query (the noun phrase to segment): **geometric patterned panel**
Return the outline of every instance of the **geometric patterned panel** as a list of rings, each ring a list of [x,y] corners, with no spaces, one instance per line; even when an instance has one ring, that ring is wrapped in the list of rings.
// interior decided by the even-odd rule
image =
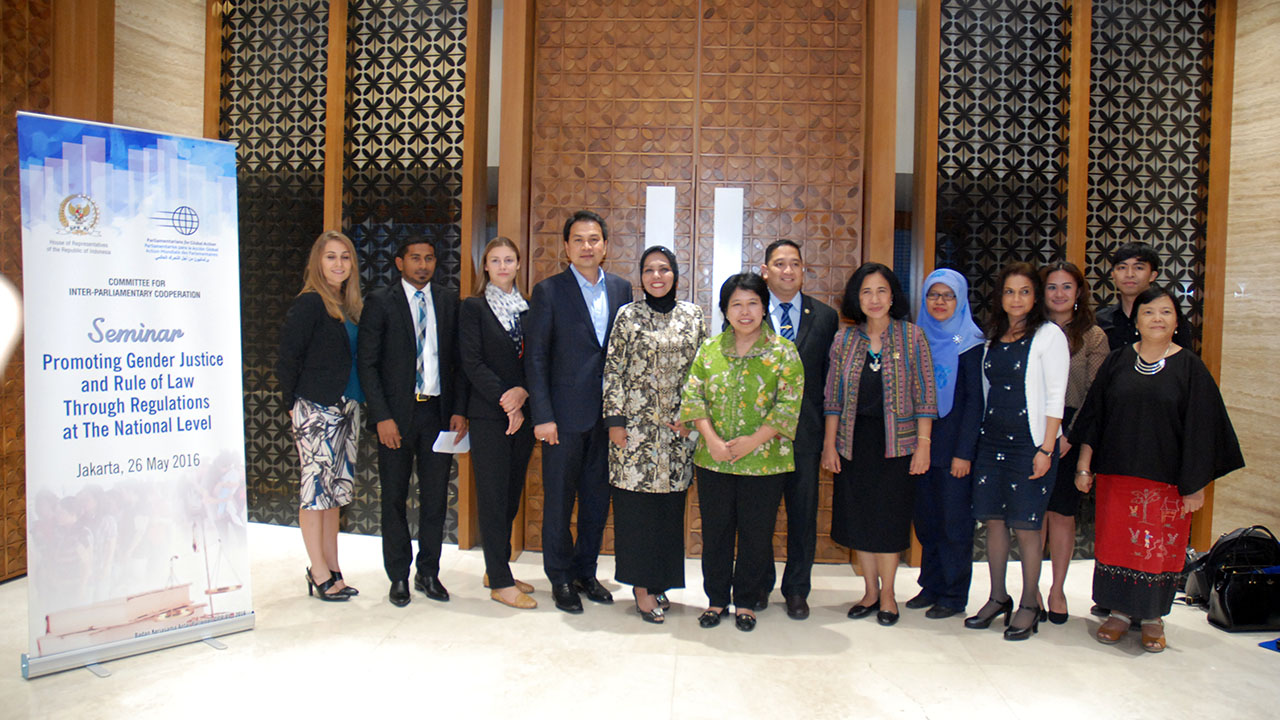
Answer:
[[[280,326],[290,303],[300,289],[310,246],[322,229],[326,58],[328,3],[324,0],[284,3],[228,4],[222,16],[220,138],[237,142],[247,479],[250,520],[280,524],[296,524],[298,509],[298,462],[286,409],[282,407],[274,376]]]
[[[399,278],[392,260],[401,237],[424,234],[436,240],[438,262],[433,281],[457,290],[460,275],[459,262],[461,205],[463,91],[467,2],[436,0],[408,3],[395,0],[354,0],[348,5],[343,193],[343,227],[361,253],[362,280],[370,290]]]
[[[366,293],[400,280],[393,261],[401,238],[416,235],[428,236],[436,242],[437,266],[431,282],[457,293],[459,287],[463,94],[465,56],[466,2],[442,0],[407,3],[390,0],[354,0],[348,4],[343,153],[343,228],[356,246],[360,261],[362,286]],[[376,433],[364,433],[357,482],[370,489],[369,499],[377,500]],[[445,539],[457,542],[456,462],[451,477]],[[377,504],[352,509],[364,532],[380,533],[380,512]],[[416,532],[416,489],[410,504],[411,532]]]
[[[1069,88],[1070,0],[943,0],[941,8],[936,267],[954,267],[969,279],[974,310],[984,320],[996,274],[1008,263],[1025,260],[1040,265],[1062,256],[1065,235]]]
[[[1213,0],[1097,0],[1093,3],[1088,218],[1088,272],[1098,302],[1104,304],[1115,301],[1110,275],[1112,253],[1122,242],[1141,241],[1153,245],[1163,264],[1157,281],[1175,290],[1199,336],[1203,310],[1211,90],[1215,16]]]
[[[22,258],[19,202],[20,197],[15,111],[22,110],[46,113],[51,112],[52,38],[53,26],[49,3],[30,0],[0,0],[0,119],[0,273],[17,288],[22,288]],[[27,569],[27,527],[25,487],[25,427],[23,346],[18,344],[6,368],[0,368],[0,582],[24,574]]]

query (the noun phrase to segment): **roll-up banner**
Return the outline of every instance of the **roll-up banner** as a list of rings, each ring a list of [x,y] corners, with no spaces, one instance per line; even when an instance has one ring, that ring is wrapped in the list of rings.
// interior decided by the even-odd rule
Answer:
[[[18,118],[25,319],[26,469],[30,646],[22,658],[23,675],[30,677],[253,628],[247,540],[235,154],[233,144],[19,112]]]

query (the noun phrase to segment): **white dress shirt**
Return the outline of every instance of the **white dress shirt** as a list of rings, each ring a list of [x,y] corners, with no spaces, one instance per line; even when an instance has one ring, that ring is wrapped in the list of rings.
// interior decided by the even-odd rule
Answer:
[[[417,338],[425,333],[422,352],[423,369],[421,386],[415,389],[415,393],[431,396],[441,395],[439,365],[438,333],[429,281],[421,290],[425,298],[426,316],[425,327],[420,324],[418,316],[418,303],[416,295],[419,290],[402,278],[402,285],[406,296],[414,326],[416,347]]]

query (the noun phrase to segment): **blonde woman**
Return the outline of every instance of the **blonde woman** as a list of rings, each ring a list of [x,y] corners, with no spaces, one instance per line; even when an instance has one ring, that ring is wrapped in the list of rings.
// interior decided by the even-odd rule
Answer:
[[[282,328],[276,374],[285,406],[290,413],[301,465],[299,523],[310,564],[305,575],[310,593],[325,601],[344,601],[359,592],[343,582],[338,559],[337,540],[340,508],[352,500],[356,444],[357,408],[363,397],[355,368],[357,325],[363,307],[356,253],[351,240],[336,230],[323,232],[313,244],[304,274],[303,288],[289,309]]]

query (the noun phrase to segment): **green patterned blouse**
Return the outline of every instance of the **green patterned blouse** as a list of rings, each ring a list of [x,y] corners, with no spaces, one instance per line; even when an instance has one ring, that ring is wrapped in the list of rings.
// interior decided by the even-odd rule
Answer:
[[[734,331],[727,330],[705,341],[701,346],[690,370],[683,392],[680,419],[686,422],[708,417],[717,434],[725,441],[753,433],[764,424],[774,428],[778,434],[747,455],[734,462],[718,462],[712,459],[704,438],[700,438],[693,460],[696,466],[723,473],[754,476],[778,474],[795,470],[792,444],[799,416],[804,384],[803,366],[794,344],[778,335],[766,324],[757,341],[745,355],[737,356]]]

